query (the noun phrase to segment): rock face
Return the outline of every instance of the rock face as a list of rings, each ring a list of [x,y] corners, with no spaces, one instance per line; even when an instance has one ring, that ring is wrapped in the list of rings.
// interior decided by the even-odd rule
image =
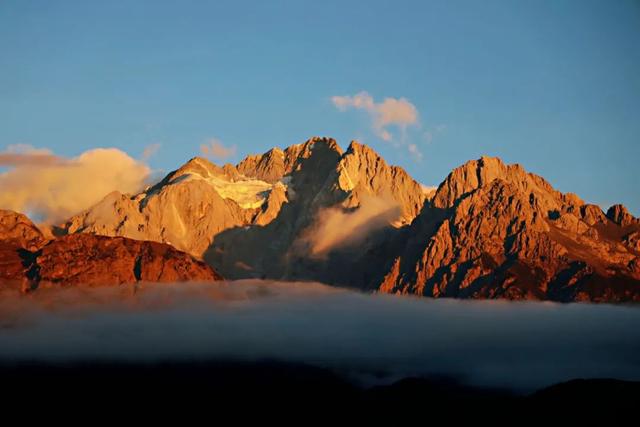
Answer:
[[[184,253],[179,251],[168,245],[154,242],[141,241],[119,237],[108,237],[83,234],[60,237],[44,247],[37,258],[40,286],[61,284],[66,285],[84,285],[91,286],[133,283],[140,281],[149,282],[175,282],[193,280],[218,280],[222,278],[205,264]]]
[[[615,223],[621,226],[626,226],[634,224],[638,224],[640,221],[629,213],[625,206],[617,204],[610,207],[607,212],[606,217]]]
[[[96,236],[88,234],[77,234],[46,241],[38,229],[26,216],[9,211],[1,211],[0,216],[0,223],[3,227],[0,242],[0,284],[17,284],[25,290],[32,290],[42,286],[56,286],[77,285],[88,286],[115,285],[140,282],[171,282],[193,280],[218,280],[222,277],[204,263],[166,244],[116,237]]]
[[[573,194],[563,194],[555,190],[541,177],[528,173],[518,165],[506,165],[496,158],[484,157],[476,161],[469,162],[453,171],[439,187],[432,201],[427,203],[423,211],[413,224],[397,236],[388,247],[398,251],[387,264],[386,273],[380,282],[373,282],[372,286],[384,292],[396,292],[441,297],[488,298],[611,301],[640,300],[640,276],[637,237],[640,224],[620,205],[612,207],[606,215],[596,206],[586,204]]]
[[[276,147],[261,155],[254,155],[248,156],[237,165],[238,172],[246,176],[272,183],[276,182],[292,172],[297,165],[300,158],[308,157],[309,153],[308,151],[309,145],[301,144],[291,146],[283,150]]]
[[[41,247],[47,240],[43,234],[31,220],[22,214],[11,211],[0,209],[0,241],[6,244],[12,244],[28,250],[35,250]]]

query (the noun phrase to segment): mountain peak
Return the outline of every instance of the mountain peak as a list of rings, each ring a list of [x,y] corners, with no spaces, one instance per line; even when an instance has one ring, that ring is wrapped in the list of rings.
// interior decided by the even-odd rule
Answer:
[[[195,156],[189,160],[183,165],[178,169],[174,175],[176,177],[183,175],[187,173],[194,173],[206,178],[207,177],[212,175],[214,171],[220,170],[220,167],[216,165],[207,159],[203,157],[199,156]]]
[[[352,140],[349,145],[344,155],[350,154],[354,154],[371,156],[381,158],[381,157],[374,149],[367,145],[363,144],[356,140]]]
[[[570,193],[564,195],[554,189],[548,182],[538,175],[528,172],[519,164],[505,164],[499,157],[483,156],[478,159],[469,161],[452,171],[440,185],[434,197],[434,206],[441,208],[452,208],[458,200],[466,196],[475,190],[486,186],[497,179],[514,184],[518,190],[524,193],[530,192],[539,196],[546,201],[545,205],[552,210],[554,204],[548,198],[558,199],[561,204],[566,203],[578,205],[584,204],[578,197]]]
[[[271,149],[262,154],[250,155],[241,160],[236,167],[238,172],[248,177],[259,179],[271,183],[275,183],[298,168],[299,164],[302,160],[310,157],[314,149],[322,147],[342,154],[342,149],[333,138],[315,136],[299,144],[294,144],[284,149],[277,147]]]
[[[34,223],[26,216],[20,213],[8,210],[0,209],[0,241],[11,242],[21,247],[31,250],[39,249],[46,242],[46,238]]]
[[[393,221],[394,225],[399,226],[408,224],[416,217],[422,208],[426,197],[421,185],[416,181],[401,167],[389,165],[373,148],[354,140],[350,144],[338,163],[337,171],[337,187],[348,195],[345,203],[346,207],[360,206],[363,202],[372,197],[383,200],[391,206],[396,204],[400,212],[399,218]]]
[[[293,151],[297,151],[299,149],[298,153],[298,157],[306,158],[310,156],[311,152],[315,149],[321,147],[325,148],[330,151],[337,152],[340,156],[344,152],[335,139],[327,137],[314,136],[306,141],[301,145],[289,147],[290,148],[295,147]]]
[[[639,222],[639,220],[632,215],[624,205],[620,204],[616,204],[607,209],[606,217],[618,225],[625,226]]]
[[[379,289],[388,292],[416,293],[433,296],[484,298],[535,299],[610,301],[639,300],[640,294],[637,284],[640,279],[640,223],[621,205],[612,206],[605,216],[598,206],[585,204],[576,194],[559,192],[540,176],[528,172],[520,165],[507,165],[498,158],[484,156],[479,159],[470,161],[452,171],[438,189],[432,205],[427,205],[405,236],[410,236],[401,256],[393,256],[394,263],[389,262],[387,273],[379,283]],[[422,236],[415,241],[411,236]]]

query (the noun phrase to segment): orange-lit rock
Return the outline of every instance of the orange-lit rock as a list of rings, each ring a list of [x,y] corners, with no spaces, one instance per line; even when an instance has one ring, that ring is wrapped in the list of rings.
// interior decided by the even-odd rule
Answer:
[[[34,289],[40,286],[54,286],[81,285],[85,286],[116,285],[143,281],[154,282],[172,282],[196,280],[220,280],[221,276],[210,267],[195,258],[168,245],[154,242],[133,240],[128,238],[99,236],[84,234],[69,235],[46,242],[37,228],[26,216],[9,211],[2,211],[0,217],[4,239],[0,240],[0,282],[7,284],[18,284],[25,290]]]
[[[547,299],[563,301],[621,301],[640,300],[639,246],[640,224],[621,204],[610,208],[606,215],[598,206],[585,204],[576,195],[559,193],[541,177],[528,173],[520,165],[505,165],[500,159],[484,157],[478,160],[469,162],[453,171],[440,186],[433,199],[433,203],[428,202],[419,219],[396,238],[399,251],[388,263],[387,272],[377,285],[381,291],[417,294],[438,297],[531,299]]]
[[[174,282],[192,280],[217,280],[222,279],[209,266],[187,254],[167,245],[154,242],[136,240],[119,237],[109,237],[84,234],[77,234],[62,237],[53,241],[43,248],[37,259],[39,270],[39,279],[41,284],[84,285],[107,285],[127,283],[134,283],[139,281],[160,282]]]

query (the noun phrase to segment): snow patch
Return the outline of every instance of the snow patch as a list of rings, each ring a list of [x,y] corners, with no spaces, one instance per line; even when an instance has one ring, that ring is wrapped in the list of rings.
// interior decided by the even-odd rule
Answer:
[[[244,177],[235,181],[229,181],[221,177],[213,176],[204,177],[198,174],[188,174],[180,177],[180,181],[197,179],[205,181],[213,187],[220,195],[223,199],[230,199],[234,201],[243,209],[253,209],[261,207],[265,202],[269,194],[275,185],[284,185],[286,190],[286,184],[278,183],[273,185],[267,182],[261,180],[248,178]]]

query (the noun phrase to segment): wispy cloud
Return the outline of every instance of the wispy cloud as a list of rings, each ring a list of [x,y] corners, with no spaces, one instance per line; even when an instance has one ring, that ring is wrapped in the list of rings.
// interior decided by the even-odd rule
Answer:
[[[408,144],[407,148],[410,153],[417,159],[415,160],[422,160],[423,155],[419,149],[416,144]]]
[[[40,166],[62,164],[66,162],[66,160],[53,154],[49,149],[36,148],[27,144],[15,144],[13,145],[8,145],[4,152],[0,152],[0,166],[8,167],[19,166]]]
[[[438,124],[426,130],[423,134],[424,143],[431,144],[436,136],[437,135],[445,132],[447,128],[446,125],[442,124]]]
[[[405,139],[406,131],[409,126],[419,126],[419,113],[416,107],[407,99],[403,97],[397,98],[388,97],[381,102],[376,102],[372,96],[365,91],[363,91],[352,96],[334,96],[331,98],[332,102],[337,109],[342,112],[352,109],[365,111],[369,116],[371,120],[372,129],[376,136],[385,141],[405,145]],[[422,156],[418,148],[415,144],[410,144],[406,147],[414,157],[419,160]],[[400,133],[400,138],[394,135],[391,128],[395,126]]]
[[[7,147],[6,151],[0,152],[0,165],[9,169],[0,175],[0,208],[24,212],[49,222],[61,221],[76,213],[93,205],[110,192],[116,190],[127,193],[131,193],[142,189],[150,172],[149,168],[143,163],[130,157],[126,152],[113,148],[101,148],[89,150],[74,158],[66,158],[54,155],[49,149],[37,149],[24,145]]]
[[[201,144],[200,149],[201,153],[205,156],[215,160],[223,161],[227,159],[236,155],[237,151],[237,145],[225,146],[220,140],[216,138],[212,138],[205,144]]]
[[[142,155],[142,159],[145,163],[147,161],[157,153],[161,146],[161,144],[159,143],[154,143],[147,145],[144,149]]]
[[[310,257],[322,259],[333,250],[360,244],[370,233],[388,226],[396,220],[401,214],[400,209],[396,202],[391,199],[379,197],[364,197],[358,209],[352,212],[348,212],[338,207],[327,208],[319,212],[313,224],[305,232],[299,243],[303,246],[297,246],[296,249],[305,250],[305,245]]]

